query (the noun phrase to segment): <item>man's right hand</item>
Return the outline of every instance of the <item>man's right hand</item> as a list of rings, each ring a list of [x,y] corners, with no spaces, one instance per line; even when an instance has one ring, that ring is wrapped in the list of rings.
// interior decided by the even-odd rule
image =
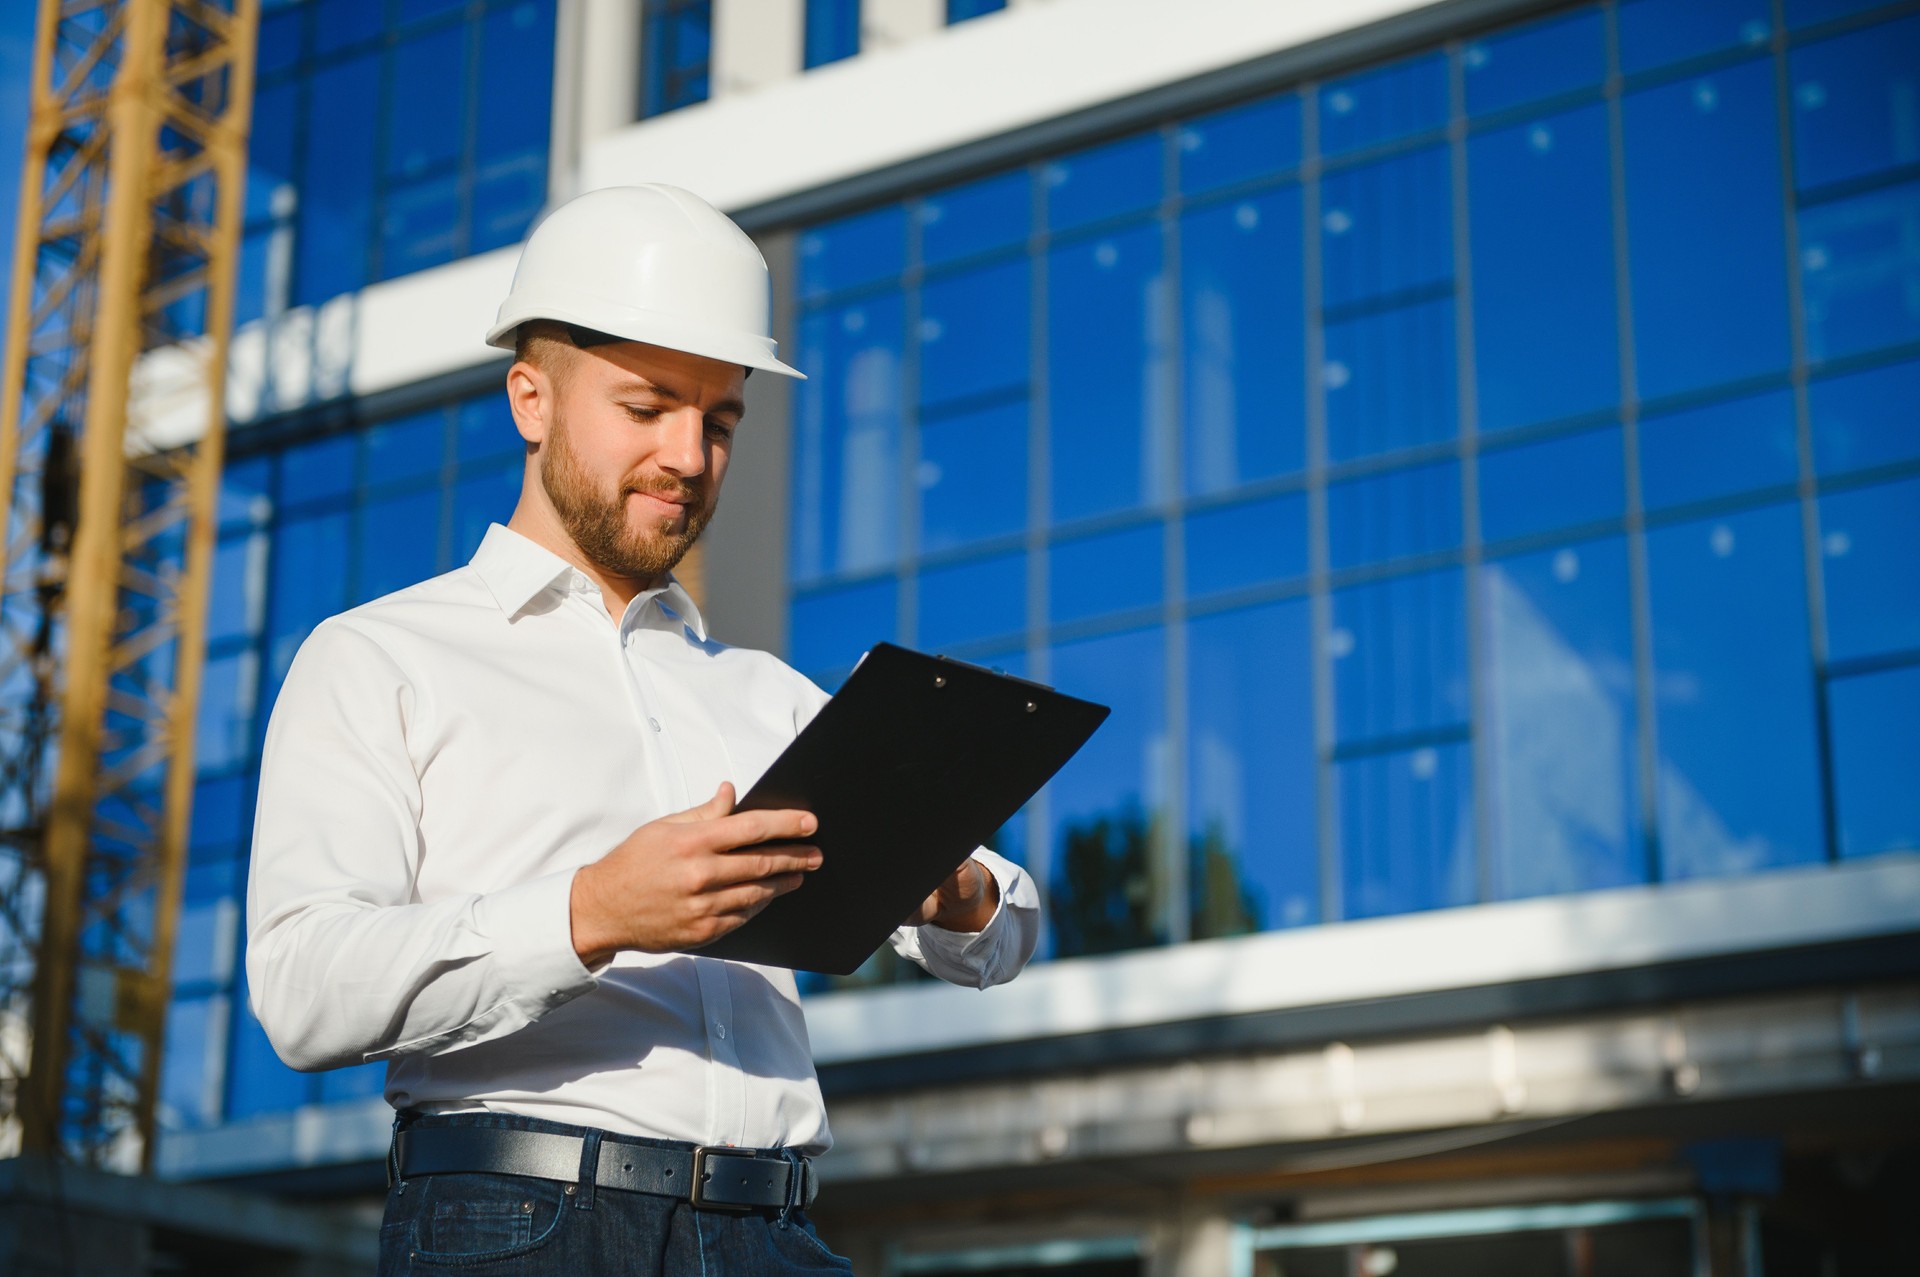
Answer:
[[[625,948],[659,953],[698,948],[743,925],[778,896],[793,890],[823,861],[818,848],[803,844],[756,851],[738,851],[767,841],[807,838],[819,827],[813,814],[795,810],[733,812],[735,790],[724,782],[706,804],[644,824],[600,860],[577,870],[570,890],[573,947],[585,965],[595,967]]]

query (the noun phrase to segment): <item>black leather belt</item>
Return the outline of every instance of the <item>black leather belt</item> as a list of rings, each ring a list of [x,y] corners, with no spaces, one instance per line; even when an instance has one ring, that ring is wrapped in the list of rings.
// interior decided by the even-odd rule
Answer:
[[[812,1202],[818,1189],[810,1160],[779,1151],[727,1147],[661,1148],[621,1141],[617,1136],[604,1136],[600,1142],[593,1179],[595,1187],[640,1192],[685,1199],[697,1208],[739,1210],[804,1208]],[[400,1179],[448,1173],[493,1173],[526,1176],[574,1184],[580,1182],[585,1138],[558,1133],[460,1126],[411,1128],[400,1131],[395,1139],[394,1164]]]

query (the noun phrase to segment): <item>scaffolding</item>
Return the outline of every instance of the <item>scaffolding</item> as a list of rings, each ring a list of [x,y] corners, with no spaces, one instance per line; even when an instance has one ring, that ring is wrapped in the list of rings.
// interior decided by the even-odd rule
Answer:
[[[40,0],[0,399],[0,529],[5,533],[0,615],[0,1146],[129,1171],[150,1163],[193,779],[193,750],[224,428],[224,389],[251,97],[258,0]],[[140,359],[162,349],[191,367],[206,404],[197,438],[163,443],[129,416]]]

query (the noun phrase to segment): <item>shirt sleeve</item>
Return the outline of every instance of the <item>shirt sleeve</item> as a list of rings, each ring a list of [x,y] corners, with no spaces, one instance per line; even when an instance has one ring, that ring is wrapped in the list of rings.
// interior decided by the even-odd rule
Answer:
[[[337,617],[318,628],[297,654],[273,710],[264,746],[248,893],[247,973],[252,1007],[281,1059],[298,1070],[326,1069],[410,1052],[443,1053],[512,1033],[595,985],[571,945],[571,871],[551,874],[505,888],[422,903],[413,892],[420,851],[421,791],[407,736],[425,711],[402,670],[375,640]]]
[[[995,879],[1000,901],[986,926],[978,932],[957,932],[931,925],[898,928],[890,940],[896,952],[948,983],[984,989],[1010,981],[1026,966],[1038,943],[1040,918],[1037,890],[1025,871],[987,848],[975,850],[972,857]]]

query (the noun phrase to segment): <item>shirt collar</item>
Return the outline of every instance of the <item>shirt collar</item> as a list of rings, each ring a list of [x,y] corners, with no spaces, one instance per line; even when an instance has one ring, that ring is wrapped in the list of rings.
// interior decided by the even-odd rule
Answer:
[[[510,618],[517,615],[546,589],[567,586],[577,569],[563,558],[504,525],[492,523],[470,562],[499,606]],[[669,573],[665,586],[641,594],[641,600],[651,596],[673,614],[703,643],[708,639],[704,616],[680,582]]]

